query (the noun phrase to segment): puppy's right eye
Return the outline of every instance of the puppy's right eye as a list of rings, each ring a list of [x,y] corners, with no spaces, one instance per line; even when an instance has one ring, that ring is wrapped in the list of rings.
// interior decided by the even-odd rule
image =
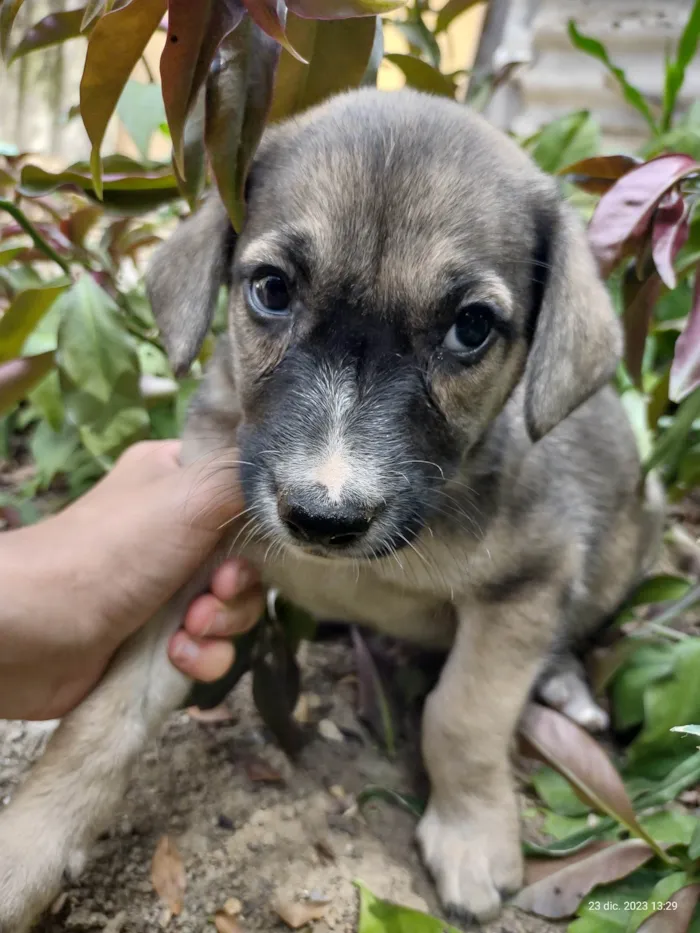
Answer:
[[[247,287],[249,302],[252,309],[261,315],[270,315],[283,316],[290,313],[291,297],[288,283],[283,273],[275,270],[266,270],[251,277]]]

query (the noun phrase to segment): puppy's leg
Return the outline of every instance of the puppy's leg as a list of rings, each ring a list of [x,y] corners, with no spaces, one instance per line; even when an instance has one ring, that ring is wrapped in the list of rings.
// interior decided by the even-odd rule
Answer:
[[[601,732],[609,727],[609,717],[606,711],[597,704],[589,687],[585,672],[580,662],[572,655],[567,655],[554,662],[541,677],[537,686],[537,693],[544,702],[558,710],[590,732]]]
[[[167,658],[167,640],[177,627],[192,596],[203,589],[195,582],[179,593],[146,627],[125,643],[94,692],[58,726],[43,755],[6,809],[0,813],[0,933],[23,933],[56,895],[65,876],[75,876],[83,868],[88,848],[106,827],[123,798],[131,766],[150,737],[159,729],[168,715],[184,701],[191,682],[172,667]],[[198,579],[208,579],[207,572]]]
[[[559,611],[557,593],[546,588],[535,592],[530,598],[518,597],[506,602],[460,606],[457,636],[436,688],[426,701],[423,725],[423,753],[432,788],[429,806],[418,827],[418,839],[425,861],[435,878],[444,907],[485,921],[499,914],[502,894],[520,888],[523,875],[518,810],[508,761],[510,744],[521,712],[545,660],[553,638]]]

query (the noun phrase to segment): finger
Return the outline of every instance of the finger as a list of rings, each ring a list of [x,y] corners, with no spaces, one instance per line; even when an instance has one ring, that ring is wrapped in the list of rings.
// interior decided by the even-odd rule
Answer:
[[[171,638],[169,646],[169,656],[171,661],[180,671],[197,681],[204,682],[216,681],[227,673],[233,663],[235,656],[234,646],[231,642],[224,639],[208,639],[202,640],[191,638],[185,631],[179,631]]]
[[[212,637],[229,637],[241,634],[252,628],[262,615],[264,608],[264,595],[261,587],[253,588],[227,605],[223,603],[210,593],[204,594],[193,601],[189,608],[184,621],[184,629],[194,638]]]
[[[225,561],[217,568],[212,576],[210,587],[212,593],[220,600],[225,603],[230,602],[237,596],[241,594],[258,583],[259,579],[257,572],[248,562],[240,558],[233,558]]]

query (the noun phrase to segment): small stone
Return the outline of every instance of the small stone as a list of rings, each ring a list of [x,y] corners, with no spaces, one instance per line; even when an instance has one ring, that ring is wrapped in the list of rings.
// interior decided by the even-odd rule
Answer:
[[[233,831],[235,827],[233,821],[227,816],[222,814],[217,817],[217,824],[219,828],[230,831]]]
[[[229,917],[237,917],[242,913],[243,907],[242,903],[239,899],[232,897],[227,899],[223,906],[223,910]]]
[[[321,719],[318,724],[318,730],[320,735],[325,739],[329,741],[341,743],[344,741],[343,735],[337,725],[332,720],[326,719]]]

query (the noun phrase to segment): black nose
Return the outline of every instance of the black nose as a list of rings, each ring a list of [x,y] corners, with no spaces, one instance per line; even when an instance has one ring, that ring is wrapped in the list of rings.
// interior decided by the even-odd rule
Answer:
[[[376,510],[372,508],[362,508],[353,504],[327,505],[300,495],[288,494],[280,497],[279,508],[280,516],[293,536],[304,542],[322,544],[326,546],[341,549],[354,543],[366,533],[372,524]]]

